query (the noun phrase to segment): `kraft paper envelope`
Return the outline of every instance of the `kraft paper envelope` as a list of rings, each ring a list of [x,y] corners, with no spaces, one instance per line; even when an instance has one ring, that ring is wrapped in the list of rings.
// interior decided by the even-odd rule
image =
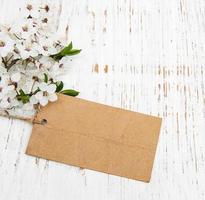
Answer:
[[[27,149],[26,153],[30,155],[39,157],[68,164],[124,177],[149,182],[153,165],[154,158],[160,130],[161,122],[160,118],[108,106],[84,100],[77,98],[59,95],[59,99],[56,103],[51,103],[40,111],[35,119],[38,121],[48,122],[44,124],[34,124],[32,134]]]

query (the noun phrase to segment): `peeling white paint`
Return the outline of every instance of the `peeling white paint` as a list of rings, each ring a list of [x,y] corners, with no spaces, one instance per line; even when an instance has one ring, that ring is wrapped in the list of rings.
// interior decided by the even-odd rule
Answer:
[[[80,97],[94,101],[163,117],[163,123],[151,181],[149,184],[114,176],[69,166],[28,156],[24,154],[32,126],[23,121],[0,118],[0,200],[36,200],[40,199],[55,200],[80,199],[132,200],[205,200],[205,117],[203,112],[205,106],[205,0],[152,0],[148,1],[140,0],[59,0],[51,1],[57,9],[54,15],[57,23],[59,35],[64,33],[68,24],[68,36],[76,46],[83,49],[82,54],[74,58],[70,72],[64,79],[67,85],[81,91]],[[25,1],[0,0],[0,23],[14,19],[18,13],[18,9]],[[98,65],[98,71],[93,67]],[[104,69],[107,64],[107,74]]]

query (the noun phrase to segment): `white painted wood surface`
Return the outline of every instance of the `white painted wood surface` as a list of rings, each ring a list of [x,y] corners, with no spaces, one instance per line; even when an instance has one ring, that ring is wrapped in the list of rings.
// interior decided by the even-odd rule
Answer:
[[[76,200],[137,200],[205,200],[205,194],[205,64],[205,0],[199,0],[105,0],[49,0],[55,8],[54,16],[58,27],[58,34],[63,33],[68,25],[69,29],[68,34],[76,46],[83,49],[82,54],[74,59],[71,69],[65,80],[67,85],[81,91],[80,97],[102,103],[163,117],[163,123],[151,180],[149,184],[114,176],[69,166],[28,156],[24,154],[31,131],[32,126],[23,121],[0,118],[0,200]],[[0,0],[0,22],[2,23],[17,18],[18,8],[22,6],[25,0]]]

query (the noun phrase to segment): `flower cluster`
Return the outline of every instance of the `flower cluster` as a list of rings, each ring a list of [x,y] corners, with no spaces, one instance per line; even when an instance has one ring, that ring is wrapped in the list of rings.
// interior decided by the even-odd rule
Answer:
[[[63,73],[65,68],[66,57],[80,53],[79,49],[73,49],[72,41],[68,46],[63,46],[66,42],[65,39],[59,38],[56,37],[52,22],[50,22],[50,18],[51,13],[49,5],[40,6],[36,6],[33,4],[27,4],[25,9],[23,9],[24,17],[16,22],[9,26],[0,25],[0,111],[5,112],[10,115],[21,115],[27,113],[32,116],[39,107],[47,105],[50,100],[52,102],[57,100],[57,96],[56,93],[61,93],[73,96],[78,95],[78,92],[73,90],[63,90],[63,82],[59,80],[59,75]]]

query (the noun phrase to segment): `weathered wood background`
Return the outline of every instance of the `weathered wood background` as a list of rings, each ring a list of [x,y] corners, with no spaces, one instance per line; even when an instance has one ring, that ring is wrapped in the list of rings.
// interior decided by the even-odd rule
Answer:
[[[64,33],[68,24],[68,34],[76,46],[83,49],[82,54],[74,58],[69,74],[65,80],[68,86],[81,91],[80,97],[102,103],[163,117],[163,123],[151,181],[149,184],[92,171],[69,166],[28,156],[24,154],[31,131],[32,126],[23,121],[0,118],[0,200],[65,200],[70,199],[82,200],[86,199],[93,200],[205,200],[205,51],[205,0],[199,0],[103,0],[49,0],[55,8],[53,16],[56,20],[59,34]],[[15,18],[18,14],[18,8],[23,5],[24,0],[0,0],[0,22],[3,23]]]

